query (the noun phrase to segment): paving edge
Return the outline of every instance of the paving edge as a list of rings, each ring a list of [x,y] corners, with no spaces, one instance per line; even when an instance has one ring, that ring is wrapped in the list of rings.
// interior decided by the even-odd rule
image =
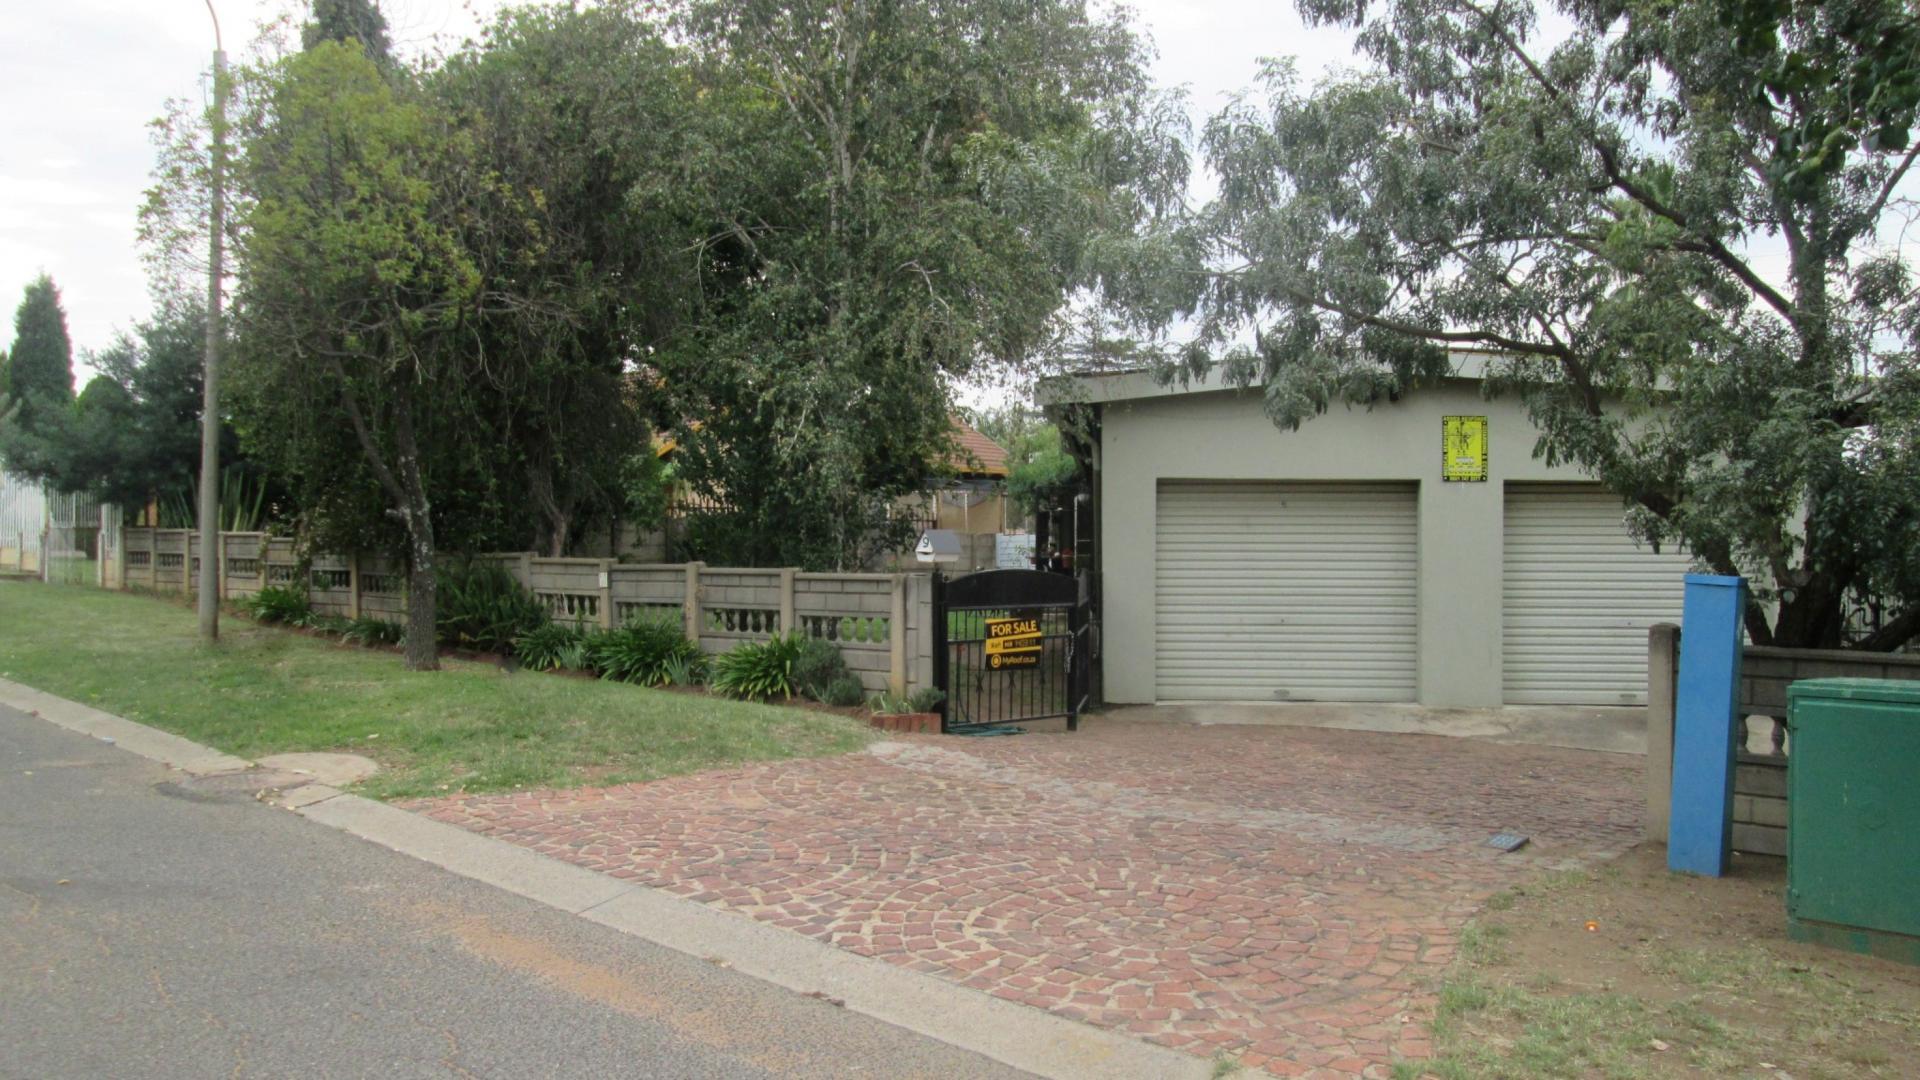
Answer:
[[[284,809],[435,866],[679,952],[718,964],[785,989],[833,1000],[856,1012],[1040,1076],[1069,1080],[1133,1077],[1201,1080],[1215,1075],[1213,1062],[911,971],[733,913],[618,879],[376,801],[316,783],[282,792],[273,802]],[[0,678],[0,703],[137,754],[196,776],[243,770],[254,764],[168,733]],[[1264,1080],[1265,1072],[1242,1068],[1231,1074],[1245,1080]]]

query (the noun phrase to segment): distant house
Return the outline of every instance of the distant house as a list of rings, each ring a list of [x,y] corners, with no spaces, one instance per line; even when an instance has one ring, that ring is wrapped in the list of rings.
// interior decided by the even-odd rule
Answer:
[[[954,449],[945,462],[949,475],[930,483],[924,515],[927,526],[968,534],[986,534],[1006,531],[1009,521],[1005,485],[1010,472],[1007,450],[956,416],[951,418]]]
[[[897,504],[897,514],[910,519],[918,531],[939,528],[983,538],[968,545],[967,567],[972,568],[992,567],[996,549],[991,536],[1008,530],[1010,523],[1005,489],[1010,470],[1007,450],[954,415],[951,419],[953,448],[919,494],[906,497]],[[621,557],[646,561],[667,561],[680,556],[677,538],[684,535],[684,517],[715,507],[715,502],[681,491],[673,501],[665,529],[643,531],[629,523],[622,523],[616,536],[595,531],[578,537],[570,554],[594,557]],[[661,433],[654,438],[655,454],[669,461],[679,448],[672,433]],[[890,569],[907,550],[887,558],[884,565]]]

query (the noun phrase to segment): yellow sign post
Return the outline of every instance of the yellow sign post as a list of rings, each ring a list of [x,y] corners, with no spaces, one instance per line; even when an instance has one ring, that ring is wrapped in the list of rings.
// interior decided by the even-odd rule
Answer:
[[[1011,617],[986,620],[985,654],[990,668],[995,669],[1018,667],[1037,666],[1042,649],[1042,635],[1039,619],[1028,617]]]
[[[1488,480],[1488,416],[1449,415],[1443,417],[1443,458],[1442,481],[1463,482],[1483,482]]]

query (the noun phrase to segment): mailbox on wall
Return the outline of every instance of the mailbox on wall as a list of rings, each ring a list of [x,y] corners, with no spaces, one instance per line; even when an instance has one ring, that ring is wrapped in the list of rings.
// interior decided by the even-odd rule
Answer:
[[[923,533],[914,549],[916,561],[927,564],[944,565],[959,562],[964,551],[957,534],[953,531],[935,529]]]

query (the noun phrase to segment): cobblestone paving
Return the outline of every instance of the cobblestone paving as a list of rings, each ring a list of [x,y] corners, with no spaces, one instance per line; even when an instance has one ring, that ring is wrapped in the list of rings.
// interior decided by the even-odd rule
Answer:
[[[1462,925],[1490,893],[1564,863],[1588,861],[1630,845],[1638,829],[1638,758],[1422,736],[1279,727],[1196,727],[1091,718],[1080,733],[978,739],[909,737],[848,757],[768,765],[611,788],[448,798],[410,804],[432,817],[1009,999],[1202,1055],[1224,1052],[1277,1075],[1386,1076],[1394,1059],[1425,1057],[1432,997],[1420,987],[1451,959]],[[1507,856],[1482,846],[1490,832],[1511,828],[1533,836],[1531,846]]]

